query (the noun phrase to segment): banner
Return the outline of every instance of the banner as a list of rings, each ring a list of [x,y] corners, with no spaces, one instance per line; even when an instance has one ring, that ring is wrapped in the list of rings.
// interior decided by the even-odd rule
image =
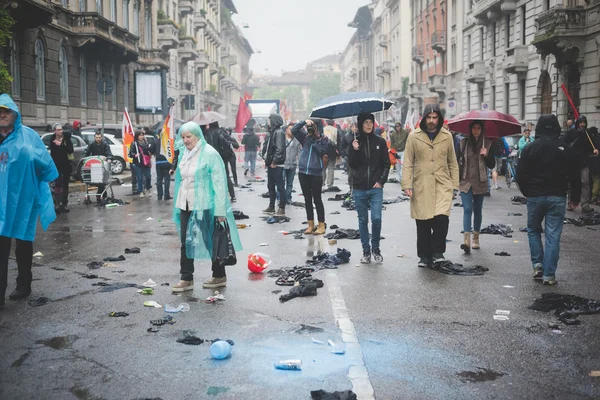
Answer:
[[[132,159],[128,157],[129,152],[129,148],[134,141],[134,129],[131,123],[130,117],[126,108],[125,108],[123,116],[122,127],[123,156],[125,161],[131,163]]]
[[[237,133],[241,133],[248,122],[252,118],[252,114],[249,108],[248,108],[244,99],[240,97],[240,101],[236,118],[236,122],[235,131]]]
[[[167,159],[169,163],[173,163],[174,153],[174,126],[175,104],[170,107],[169,113],[167,117],[164,122],[160,137],[161,142],[160,153],[162,155]]]

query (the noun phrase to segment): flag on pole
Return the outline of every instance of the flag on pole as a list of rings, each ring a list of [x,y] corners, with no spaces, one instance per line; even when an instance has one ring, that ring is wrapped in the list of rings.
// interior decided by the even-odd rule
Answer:
[[[173,163],[174,153],[174,121],[175,103],[170,108],[169,113],[167,117],[164,122],[160,137],[161,142],[160,153],[162,155],[167,159],[169,163]]]
[[[124,160],[127,162],[132,162],[132,160],[129,156],[129,149],[131,145],[134,141],[134,131],[133,126],[131,123],[130,117],[126,108],[125,108],[123,116],[122,127],[123,156]]]
[[[243,98],[240,98],[240,101],[236,118],[236,123],[235,132],[238,133],[243,132],[243,129],[246,125],[252,116],[251,110],[247,107],[246,103]]]

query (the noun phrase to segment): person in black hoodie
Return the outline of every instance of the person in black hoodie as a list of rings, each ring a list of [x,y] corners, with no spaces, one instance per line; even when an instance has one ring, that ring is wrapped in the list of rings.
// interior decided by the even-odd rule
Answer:
[[[580,201],[581,193],[581,186],[580,169],[577,160],[577,153],[562,140],[558,138],[561,131],[560,125],[555,115],[542,115],[536,126],[536,140],[526,146],[523,151],[517,167],[516,180],[522,193],[527,199],[528,222],[527,227],[531,258],[533,269],[533,279],[542,280],[545,285],[556,285],[555,273],[559,259],[560,241],[565,214],[567,191],[570,183],[571,190],[570,206],[576,207]],[[542,231],[545,231],[546,244],[544,249],[541,238]],[[545,219],[545,226],[542,230],[542,223]]]
[[[263,211],[267,214],[275,214],[276,188],[279,193],[279,208],[276,215],[281,216],[285,216],[286,196],[285,186],[283,176],[283,172],[286,156],[286,141],[285,132],[282,128],[283,124],[283,120],[281,116],[277,114],[271,114],[267,122],[269,133],[263,145],[261,155],[265,162],[266,167],[268,171],[267,178],[269,193],[270,194],[269,207]]]
[[[59,175],[55,182],[55,186],[58,190],[58,194],[55,199],[55,210],[57,213],[64,212],[69,212],[68,204],[69,186],[70,178],[72,171],[71,158],[72,160],[74,151],[70,133],[63,132],[63,127],[58,123],[53,126],[54,133],[51,138],[50,147],[50,153],[58,171]]]
[[[388,148],[384,139],[374,134],[374,115],[369,113],[361,113],[358,117],[358,133],[349,151],[349,166],[354,170],[353,181],[353,195],[358,216],[359,228],[363,253],[361,263],[370,264],[372,253],[375,262],[380,263],[384,261],[380,251],[380,238],[382,222],[383,194],[383,187],[387,181],[390,167]],[[371,209],[372,231],[371,243],[369,243],[368,216],[369,207]]]
[[[83,153],[83,157],[96,156],[101,156],[106,157],[108,164],[112,161],[113,157],[110,146],[106,140],[104,140],[103,136],[100,132],[96,132],[94,136],[94,142],[90,143],[84,151]],[[96,197],[97,203],[101,203],[101,194],[104,199],[108,198],[107,197],[107,193],[105,191],[105,184],[97,184],[97,195]]]
[[[166,156],[161,153],[161,146],[162,148],[161,137],[162,133],[160,132],[155,136],[153,153],[155,156],[155,164],[157,180],[157,196],[158,200],[162,200],[164,194],[164,200],[168,200],[172,199],[170,192],[171,175],[170,171],[175,169]],[[150,135],[151,133],[147,127],[146,130],[146,135]]]
[[[577,154],[579,166],[581,170],[581,205],[583,213],[592,213],[594,210],[590,205],[592,199],[591,192],[592,181],[589,166],[590,157],[596,157],[600,154],[594,143],[591,136],[587,130],[587,118],[582,114],[577,120],[574,128],[570,129],[565,136],[565,142],[573,148]]]
[[[234,186],[229,171],[229,160],[236,155],[235,154],[230,143],[225,136],[226,134],[225,130],[220,127],[218,122],[212,122],[204,133],[203,131],[207,143],[217,150],[223,160],[226,170],[228,189],[231,203],[236,201]]]

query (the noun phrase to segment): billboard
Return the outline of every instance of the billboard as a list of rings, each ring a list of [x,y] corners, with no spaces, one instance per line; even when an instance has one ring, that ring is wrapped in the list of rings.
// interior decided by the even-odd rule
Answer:
[[[163,114],[163,110],[166,110],[166,76],[163,70],[153,71],[136,70],[134,73],[134,86],[135,112],[142,114]]]

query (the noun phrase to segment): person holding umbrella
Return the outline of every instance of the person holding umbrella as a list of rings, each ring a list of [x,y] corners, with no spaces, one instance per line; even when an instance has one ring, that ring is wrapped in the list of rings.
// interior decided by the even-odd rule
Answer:
[[[459,189],[463,206],[463,222],[464,242],[460,247],[466,253],[470,253],[471,248],[475,249],[480,249],[479,237],[482,220],[482,211],[484,198],[487,191],[487,168],[493,168],[495,162],[493,148],[493,141],[485,139],[484,122],[475,120],[470,125],[470,135],[461,137],[458,147],[458,162],[460,174]],[[471,236],[473,232],[473,243],[471,247]],[[473,230],[472,232],[472,219],[474,213]]]
[[[411,217],[416,220],[417,230],[417,247],[419,259],[418,267],[427,267],[432,264],[441,263],[445,261],[444,255],[449,224],[449,217],[452,205],[453,192],[459,188],[459,171],[451,132],[443,128],[443,117],[438,104],[430,104],[425,107],[419,128],[409,135],[406,145],[404,158],[402,188],[407,196],[411,198]]]

